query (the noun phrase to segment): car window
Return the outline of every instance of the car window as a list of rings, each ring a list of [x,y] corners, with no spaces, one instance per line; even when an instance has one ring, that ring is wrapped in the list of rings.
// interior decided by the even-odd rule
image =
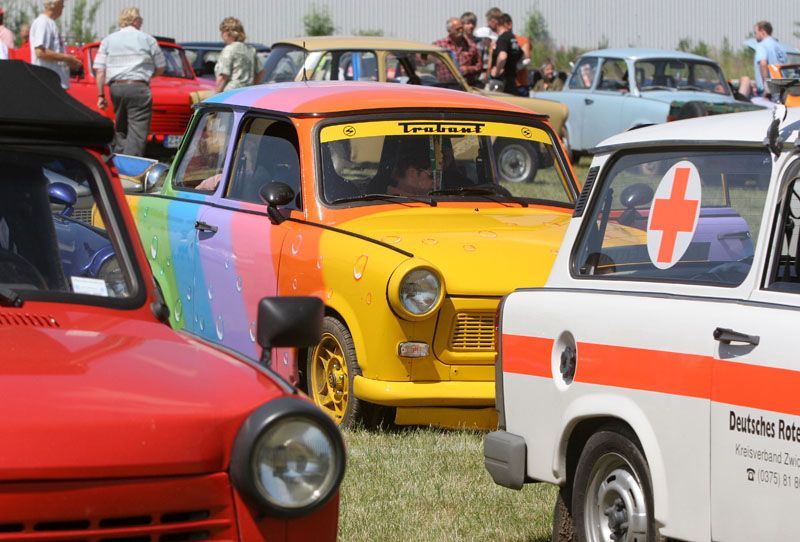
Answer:
[[[597,68],[598,59],[596,58],[589,57],[580,59],[572,73],[569,80],[568,87],[572,89],[588,89],[592,88],[593,81],[595,76],[595,72]]]
[[[772,243],[772,254],[768,260],[772,265],[772,270],[767,283],[769,289],[796,293],[800,293],[800,177],[797,176],[798,168],[797,163],[791,175],[792,178],[783,191],[781,196],[780,219],[776,224],[779,238]]]
[[[703,62],[669,59],[652,59],[637,61],[634,68],[637,86],[641,91],[660,90],[689,90],[726,95],[730,95],[730,90],[719,68],[715,65]]]
[[[306,53],[304,50],[298,47],[287,45],[277,45],[268,55],[264,64],[264,83],[269,83],[294,81],[302,68],[305,61]]]
[[[463,89],[462,83],[453,72],[451,67],[439,53],[389,52],[386,58],[386,81],[391,82],[457,89]]]
[[[628,92],[628,75],[627,66],[624,60],[618,59],[605,59],[602,64],[600,78],[598,84],[598,90],[603,90],[614,91],[622,93]]]
[[[211,193],[215,191],[221,177],[224,165],[227,147],[233,121],[233,114],[229,111],[209,111],[202,114],[196,123],[190,137],[190,141],[181,159],[172,181],[175,188],[197,190]]]
[[[771,161],[767,150],[694,151],[627,154],[614,162],[593,200],[591,219],[587,220],[573,256],[573,271],[577,276],[657,281],[665,281],[734,286],[742,282],[750,269],[771,171]]]
[[[70,294],[80,294],[96,297],[129,298],[134,292],[132,267],[124,262],[136,261],[129,256],[118,257],[127,252],[116,223],[111,217],[112,198],[108,195],[100,196],[103,190],[96,173],[83,162],[73,158],[5,150],[0,150],[0,287],[16,292],[23,298]],[[94,205],[106,224],[106,230],[96,228],[76,216],[76,210],[91,211]]]
[[[317,65],[311,79],[315,80],[362,81],[378,81],[377,59],[374,52],[368,51],[333,51],[324,54]]]
[[[550,204],[571,206],[574,199],[571,181],[555,156],[552,137],[544,128],[518,124],[514,119],[508,122],[489,122],[461,118],[448,120],[404,119],[355,122],[325,126],[320,133],[323,200],[330,204],[350,204],[354,202],[375,204],[386,203],[379,195],[422,197],[446,200],[491,201],[512,201],[515,197],[525,201],[538,201]],[[522,157],[523,153],[530,153],[538,167],[534,183],[509,182],[502,177],[500,160],[508,160],[511,164]]]
[[[263,203],[259,195],[262,187],[272,182],[281,182],[289,185],[297,196],[294,202],[286,207],[299,210],[301,201],[300,194],[300,172],[297,135],[292,125],[285,122],[261,118],[252,118],[245,121],[237,144],[235,157],[226,198],[255,203]]]

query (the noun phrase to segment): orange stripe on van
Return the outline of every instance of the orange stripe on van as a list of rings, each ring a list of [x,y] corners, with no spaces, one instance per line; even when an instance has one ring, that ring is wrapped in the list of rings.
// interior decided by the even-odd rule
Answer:
[[[739,362],[720,360],[706,356],[587,343],[578,343],[578,359],[575,381],[590,384],[610,386],[705,399],[719,403],[796,415],[800,415],[800,402],[797,398],[797,392],[800,388],[800,371],[762,366]],[[504,372],[551,378],[551,363],[554,340],[521,336],[503,335],[502,363]]]
[[[551,358],[554,340],[548,339],[502,334],[502,358],[504,371],[548,378],[552,377],[551,364]]]

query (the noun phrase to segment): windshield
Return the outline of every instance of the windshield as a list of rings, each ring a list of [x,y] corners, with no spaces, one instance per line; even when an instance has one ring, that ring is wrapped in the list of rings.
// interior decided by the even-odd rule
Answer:
[[[571,206],[574,199],[573,184],[556,157],[551,134],[542,126],[524,125],[515,120],[505,122],[463,118],[442,120],[420,118],[355,122],[325,126],[320,132],[323,200],[331,204],[384,203],[388,200],[402,204],[408,201],[422,201],[433,205],[438,201],[464,200],[501,202],[507,205],[526,205],[530,202]]]
[[[691,90],[712,93],[722,95],[730,95],[731,93],[719,67],[711,63],[695,61],[660,59],[639,60],[634,64],[636,85],[640,91],[663,90]]]
[[[272,83],[294,81],[301,69],[305,60],[306,52],[301,48],[289,45],[277,45],[269,53],[264,64],[264,83]]]
[[[464,89],[464,84],[454,73],[449,63],[438,53],[432,52],[424,53],[401,51],[395,51],[388,54],[386,58],[386,81],[391,82],[456,89]]]
[[[86,223],[95,204],[105,224],[114,224],[104,203],[109,197],[101,198],[96,176],[84,163],[74,159],[3,150],[0,154],[0,293],[0,305],[9,304],[8,291],[24,300],[30,297],[52,297],[47,294],[83,294],[88,296],[126,298],[132,295],[131,269],[124,262],[133,258],[117,258],[125,249],[115,226],[103,231]]]
[[[591,219],[587,220],[573,264],[576,273],[581,276],[599,276],[605,279],[665,281],[734,286],[740,284],[749,272],[758,238],[771,171],[771,160],[768,150],[719,150],[664,151],[623,155],[611,167],[593,201]]]
[[[190,65],[186,57],[184,50],[180,48],[161,45],[161,50],[164,55],[166,64],[164,72],[162,76],[167,77],[193,79],[194,75]],[[90,51],[91,64],[94,65],[94,61],[100,47],[92,47]]]

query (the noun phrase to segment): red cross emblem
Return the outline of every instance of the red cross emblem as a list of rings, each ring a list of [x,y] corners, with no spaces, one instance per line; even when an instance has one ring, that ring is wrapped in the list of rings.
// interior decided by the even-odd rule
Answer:
[[[695,166],[691,162],[682,161],[671,168],[662,179],[655,194],[648,221],[648,252],[654,265],[661,269],[669,268],[679,260],[688,248],[694,233],[699,215],[701,187],[699,175]]]

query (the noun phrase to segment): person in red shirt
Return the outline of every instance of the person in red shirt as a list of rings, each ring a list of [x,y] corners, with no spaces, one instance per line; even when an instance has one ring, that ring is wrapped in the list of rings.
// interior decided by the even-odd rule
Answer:
[[[460,71],[470,85],[477,84],[482,68],[482,62],[476,46],[474,42],[465,38],[461,19],[457,17],[448,18],[446,29],[447,28],[448,36],[435,42],[434,45],[452,52]]]

